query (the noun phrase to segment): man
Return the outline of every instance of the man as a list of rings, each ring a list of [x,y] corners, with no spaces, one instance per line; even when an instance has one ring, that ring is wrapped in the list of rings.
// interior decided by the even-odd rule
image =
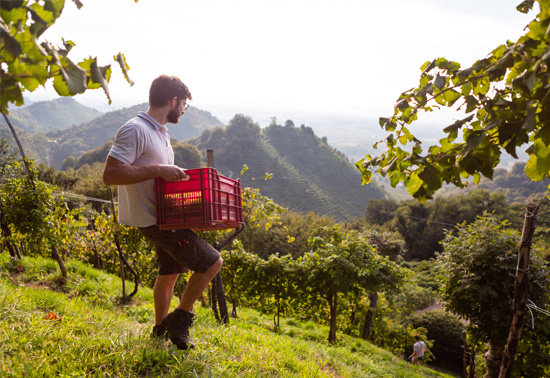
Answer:
[[[154,244],[157,257],[158,273],[154,287],[155,324],[152,332],[159,337],[168,335],[173,343],[180,349],[186,349],[194,346],[189,334],[189,329],[193,321],[192,306],[223,265],[220,253],[190,230],[160,230],[156,225],[155,190],[155,178],[160,177],[168,181],[176,181],[189,179],[184,170],[174,165],[174,155],[165,123],[178,123],[188,106],[187,101],[192,99],[191,94],[185,84],[178,77],[161,75],[152,82],[150,89],[148,111],[140,113],[121,127],[116,134],[114,143],[106,160],[103,176],[104,183],[108,185],[118,185],[119,221],[123,224],[137,227],[141,234]],[[175,283],[180,273],[187,272],[189,268],[192,272],[179,304],[173,312],[168,313]]]
[[[414,338],[416,342],[415,343],[413,347],[413,353],[409,358],[409,360],[412,360],[412,364],[415,365],[420,365],[419,361],[423,359],[425,351],[427,351],[427,348],[424,342],[420,340],[420,339],[419,335],[415,335]]]

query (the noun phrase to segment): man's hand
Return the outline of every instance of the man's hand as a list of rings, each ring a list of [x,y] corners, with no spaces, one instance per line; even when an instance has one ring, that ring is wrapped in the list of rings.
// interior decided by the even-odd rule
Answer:
[[[190,179],[190,176],[186,174],[184,170],[178,166],[172,165],[165,165],[161,167],[161,171],[159,177],[163,178],[164,180],[172,182],[179,181],[186,181]]]

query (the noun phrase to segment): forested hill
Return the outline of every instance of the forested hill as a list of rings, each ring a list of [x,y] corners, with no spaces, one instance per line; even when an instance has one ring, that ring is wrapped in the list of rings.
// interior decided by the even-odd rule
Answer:
[[[202,151],[214,149],[216,167],[220,172],[233,177],[241,177],[242,185],[260,188],[262,194],[271,198],[277,203],[293,210],[305,213],[311,211],[323,215],[329,215],[337,221],[347,221],[363,216],[367,201],[372,198],[380,199],[385,197],[383,190],[374,184],[362,186],[359,172],[347,159],[344,155],[327,144],[326,139],[317,137],[310,127],[302,127],[272,125],[263,130],[248,117],[237,114],[226,128],[218,128],[204,132],[201,136],[188,141]],[[239,175],[244,163],[249,167],[245,175]],[[266,173],[270,174],[274,178],[266,180]]]
[[[78,157],[85,152],[102,145],[106,142],[114,137],[118,129],[131,118],[135,117],[139,112],[147,110],[148,104],[144,103],[112,112],[111,112],[75,127],[54,133],[47,134],[49,137],[55,139],[58,144],[57,150],[53,156],[53,162],[57,168],[61,167],[63,160],[70,156]],[[180,122],[174,125],[168,124],[170,137],[180,140],[185,140],[200,135],[203,130],[223,125],[220,121],[208,112],[200,110],[191,106],[186,112],[185,117],[181,117]]]
[[[82,105],[70,97],[61,97],[51,101],[45,101],[34,103],[28,106],[21,108],[10,109],[9,118],[14,127],[16,127],[28,133],[45,133],[69,128],[69,127],[83,123],[101,115],[102,113],[94,109]],[[3,116],[0,120],[1,125],[6,125]]]

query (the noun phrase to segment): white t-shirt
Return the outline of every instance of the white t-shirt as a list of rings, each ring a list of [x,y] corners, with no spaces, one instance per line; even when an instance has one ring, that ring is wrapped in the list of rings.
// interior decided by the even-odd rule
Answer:
[[[140,112],[137,117],[131,119],[118,130],[114,143],[108,155],[126,164],[137,166],[143,166],[151,164],[161,164],[174,165],[174,155],[166,127],[157,122],[145,112]],[[118,186],[119,222],[126,225],[138,227],[146,227],[156,224],[156,209],[155,180],[151,179],[137,184]]]
[[[414,352],[416,352],[416,357],[418,357],[419,358],[424,356],[424,352],[426,347],[425,343],[422,341],[417,341],[414,345]]]

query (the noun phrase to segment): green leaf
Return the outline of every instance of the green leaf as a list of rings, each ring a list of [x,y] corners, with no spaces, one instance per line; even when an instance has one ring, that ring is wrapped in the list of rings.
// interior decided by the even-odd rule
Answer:
[[[467,96],[472,92],[473,88],[473,84],[471,82],[467,82],[463,84],[461,88],[461,93],[463,96]]]
[[[94,83],[100,84],[104,91],[108,99],[110,105],[112,102],[110,95],[108,85],[107,78],[109,67],[99,67],[97,63],[97,56],[91,64],[90,69],[91,77],[91,81]]]
[[[5,27],[0,23],[0,36],[2,43],[2,60],[6,59],[4,55],[6,51],[11,55],[10,60],[17,58],[22,52],[22,47],[18,40],[10,34],[8,30],[4,28]]]
[[[485,132],[481,130],[475,130],[477,131],[473,131],[466,137],[466,142],[468,146],[471,150],[475,149],[483,140],[486,136]]]
[[[30,30],[32,34],[38,37],[52,24],[45,20],[46,19],[52,20],[53,18],[51,12],[44,11],[42,7],[37,4],[39,3],[35,3],[30,7],[28,8],[32,18],[33,22],[30,26]]]
[[[535,135],[535,139],[539,139],[546,145],[550,146],[550,122],[546,122],[546,123],[542,125],[536,133]]]
[[[418,176],[417,172],[413,172],[409,177],[405,179],[404,183],[406,188],[410,195],[414,196],[414,195],[422,186],[422,181]]]
[[[471,95],[467,95],[469,96],[466,96],[466,105],[467,103],[466,109],[466,113],[469,113],[475,110],[479,104],[477,98]]]
[[[457,121],[451,125],[443,129],[444,132],[452,135],[448,136],[452,138],[452,139],[456,138],[458,130],[466,123],[471,121],[475,115],[471,115],[466,118],[461,120]]]
[[[525,77],[525,81],[526,85],[529,90],[529,92],[532,92],[532,90],[536,82],[536,76],[535,72],[531,71],[527,73],[527,74]]]
[[[65,57],[61,59],[63,65],[60,69],[63,80],[67,86],[68,92],[71,96],[79,93],[83,93],[87,87],[87,72],[68,58]]]
[[[545,179],[549,177],[550,171],[550,148],[543,143],[541,139],[534,139],[534,151],[526,165],[525,171],[528,177],[535,181],[540,181]]]
[[[535,0],[526,0],[524,1],[515,8],[520,12],[525,13],[525,14],[532,10]]]
[[[424,169],[417,175],[423,182],[427,188],[428,192],[432,193],[441,187],[442,183],[442,178],[440,173],[433,165],[426,163]]]
[[[379,125],[389,132],[393,132],[395,130],[396,126],[396,124],[389,118],[380,117],[379,120]]]
[[[129,76],[128,72],[130,68],[129,67],[126,62],[125,57],[122,53],[118,53],[115,58],[115,59],[119,64],[123,73],[124,76],[129,84],[133,87],[134,83]]]
[[[435,67],[436,63],[436,61],[434,60],[430,62],[430,61],[425,62],[421,67],[422,72],[423,74],[430,71],[431,70]]]
[[[409,106],[407,99],[400,99],[396,104],[396,108],[400,110],[404,110],[410,107]]]
[[[44,85],[48,77],[48,71],[45,62],[38,63],[29,65],[27,64],[21,64],[21,60],[17,60],[11,65],[10,70],[13,74],[17,74],[21,75],[20,82],[27,90],[32,91],[36,90],[40,85]]]
[[[80,9],[84,6],[83,5],[79,0],[73,0],[73,1],[79,10]],[[137,0],[136,1],[137,3]]]
[[[458,80],[462,82],[466,80],[474,71],[474,67],[473,66],[458,72],[457,73]]]
[[[523,125],[522,123],[521,129],[526,131],[529,133],[535,129],[536,127],[536,107],[530,106],[527,110],[527,116],[524,120]]]
[[[44,3],[44,8],[45,10],[53,13],[53,18],[56,19],[60,16],[65,4],[65,0],[46,0]]]
[[[443,95],[447,103],[447,106],[452,106],[461,96],[462,95],[458,92],[454,90],[448,90],[444,92]]]
[[[362,185],[366,185],[366,184],[370,183],[370,182],[372,178],[372,172],[367,170],[361,172],[362,174]]]
[[[438,74],[434,80],[434,81],[433,85],[439,89],[441,89],[445,86],[446,80],[445,76],[442,76]]]

